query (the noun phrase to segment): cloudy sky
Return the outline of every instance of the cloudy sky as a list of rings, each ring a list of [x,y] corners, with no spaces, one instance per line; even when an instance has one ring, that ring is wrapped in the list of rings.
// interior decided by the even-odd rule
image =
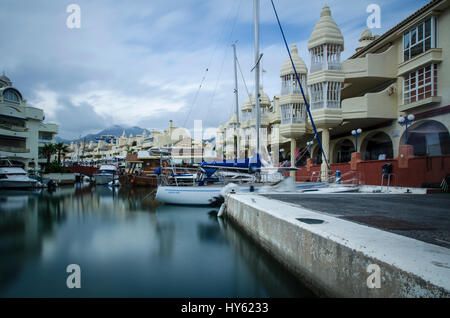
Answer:
[[[231,43],[238,41],[238,55],[248,88],[253,93],[254,76],[251,72],[253,56],[253,0],[115,0],[1,0],[0,27],[4,38],[0,42],[0,70],[4,70],[28,101],[29,105],[45,109],[46,121],[60,124],[60,137],[73,138],[117,124],[159,129],[166,129],[171,118],[177,126],[192,128],[194,120],[203,120],[203,128],[214,127],[227,121],[234,109],[234,89],[233,63]],[[289,44],[298,44],[301,56],[309,66],[307,41],[324,5],[329,4],[333,17],[341,29],[345,39],[344,59],[353,54],[362,31],[366,28],[367,6],[374,2],[381,7],[381,29],[374,29],[373,34],[382,34],[428,2],[424,0],[320,0],[312,1],[290,0],[275,0],[276,4]],[[261,52],[265,53],[262,63],[265,70],[262,80],[265,92],[271,97],[280,92],[279,70],[287,56],[269,0],[261,0]],[[65,23],[69,15],[65,10],[73,2],[81,7],[81,29],[69,29]],[[241,102],[247,97],[246,89],[241,79],[239,85]],[[203,87],[198,90],[203,78]]]

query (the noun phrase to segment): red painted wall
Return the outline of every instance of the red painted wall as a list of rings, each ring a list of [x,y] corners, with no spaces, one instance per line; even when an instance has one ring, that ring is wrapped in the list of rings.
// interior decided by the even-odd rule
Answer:
[[[350,183],[352,179],[358,179],[361,184],[374,185],[381,185],[381,180],[382,166],[387,163],[391,163],[393,167],[391,182],[391,186],[414,187],[422,187],[422,183],[440,183],[446,174],[450,174],[450,156],[427,157],[416,157],[409,159],[408,168],[402,169],[398,168],[398,163],[397,159],[372,161],[365,161],[358,163],[357,171],[351,171],[350,163],[340,164],[331,164],[331,169],[334,176],[337,169],[340,169],[343,183]],[[320,166],[316,165],[311,168],[309,173],[306,167],[301,167],[296,176],[297,181],[302,182],[309,180],[316,181],[318,177],[314,177],[312,173],[320,171]],[[384,184],[386,185],[387,180],[384,180]]]
[[[69,166],[71,167],[66,167],[73,173],[79,173],[85,175],[91,176],[96,173],[98,172],[99,168],[87,166]]]

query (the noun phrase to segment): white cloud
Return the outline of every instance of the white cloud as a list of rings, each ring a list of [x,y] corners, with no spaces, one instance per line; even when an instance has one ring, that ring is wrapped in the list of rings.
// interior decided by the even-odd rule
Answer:
[[[132,5],[125,1],[114,2],[103,0],[92,1],[78,0],[82,13],[82,29],[70,30],[65,27],[65,4],[48,0],[29,1],[23,0],[3,0],[0,15],[0,27],[8,36],[8,41],[0,41],[2,56],[0,67],[5,68],[8,74],[32,105],[44,109],[48,119],[59,123],[61,133],[80,134],[93,129],[97,120],[99,129],[108,124],[149,125],[143,128],[164,128],[170,118],[180,127],[185,121],[190,128],[195,119],[202,119],[205,127],[214,127],[227,121],[234,111],[234,84],[231,42],[238,39],[238,55],[249,90],[253,93],[254,74],[249,71],[253,65],[253,13],[252,1],[244,0],[134,0]],[[290,46],[296,42],[301,57],[310,65],[307,41],[325,3],[331,7],[333,16],[343,33],[345,40],[344,58],[353,54],[368,15],[365,10],[372,0],[321,0],[304,4],[296,0],[275,1]],[[263,78],[264,90],[271,97],[280,91],[279,69],[288,57],[269,1],[261,1],[261,50],[264,54],[263,67],[266,71]],[[381,34],[426,3],[426,0],[406,0],[398,1],[380,0],[383,29],[374,32]],[[83,114],[89,107],[92,111],[89,125],[81,125]],[[247,94],[239,76],[240,102],[247,98]],[[194,105],[194,99],[204,74],[205,80]],[[79,118],[64,116],[68,109],[75,116],[80,110]],[[79,121],[79,132],[73,125]],[[238,21],[231,36],[234,21]]]

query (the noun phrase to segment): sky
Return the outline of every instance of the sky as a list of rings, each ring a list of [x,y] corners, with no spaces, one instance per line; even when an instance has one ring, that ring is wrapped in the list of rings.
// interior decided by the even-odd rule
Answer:
[[[73,139],[114,125],[137,126],[148,129],[166,130],[171,119],[177,127],[193,128],[194,120],[202,120],[205,137],[209,137],[221,123],[225,123],[235,110],[233,55],[231,44],[237,41],[237,54],[248,91],[254,92],[254,76],[252,72],[254,53],[253,0],[112,0],[1,0],[0,27],[4,38],[0,42],[0,67],[13,82],[13,86],[20,90],[30,106],[41,108],[45,113],[45,121],[58,124],[60,138]],[[290,0],[274,0],[289,44],[297,44],[301,56],[309,68],[309,57],[307,42],[325,4],[330,6],[333,18],[341,29],[345,42],[344,60],[354,53],[363,30],[367,28],[367,5],[376,4],[381,7],[381,28],[372,30],[373,34],[382,34],[427,3],[426,0],[322,0],[311,1]],[[269,0],[261,0],[260,50],[264,55],[262,61],[262,83],[264,90],[271,98],[279,92],[281,85],[279,70],[288,56]],[[71,4],[78,4],[81,10],[80,28],[67,28],[68,16],[67,7]],[[241,75],[239,75],[239,99],[241,104],[248,96]]]

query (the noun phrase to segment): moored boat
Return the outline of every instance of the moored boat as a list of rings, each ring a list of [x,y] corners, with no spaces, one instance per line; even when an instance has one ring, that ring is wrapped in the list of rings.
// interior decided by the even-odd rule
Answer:
[[[38,181],[33,179],[29,178],[26,172],[22,168],[18,167],[0,167],[0,189],[7,189],[12,188],[10,189],[25,188],[34,188],[38,186]]]
[[[109,183],[118,179],[118,169],[116,166],[112,165],[101,165],[99,170],[93,177],[95,184],[100,185],[110,184]]]

